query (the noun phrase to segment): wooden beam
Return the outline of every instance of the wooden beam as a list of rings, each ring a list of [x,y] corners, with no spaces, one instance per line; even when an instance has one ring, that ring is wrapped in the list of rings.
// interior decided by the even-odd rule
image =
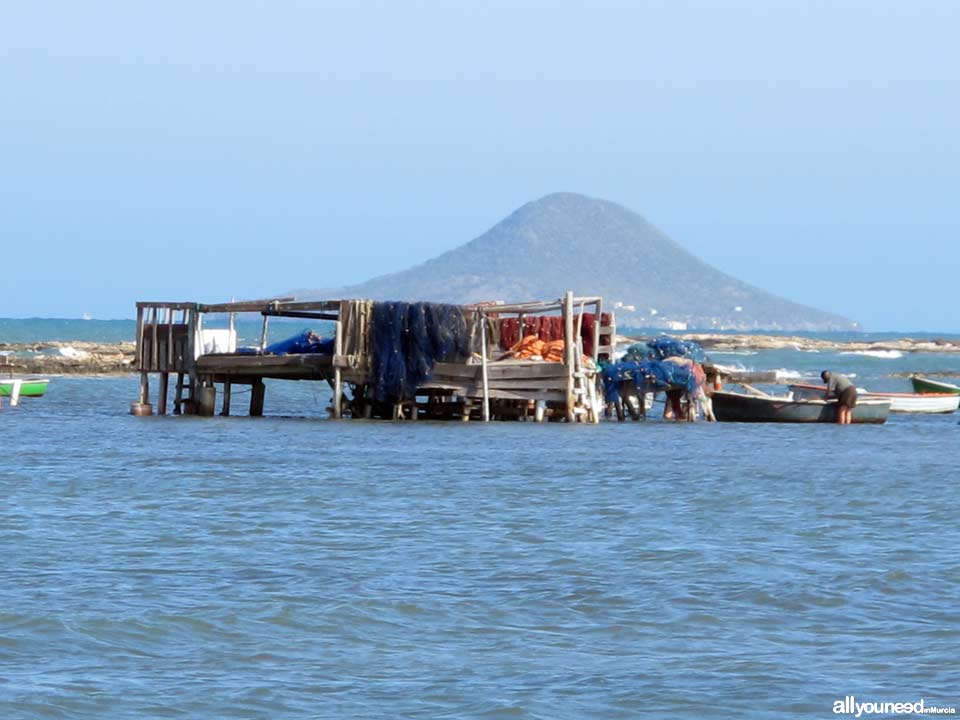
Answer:
[[[200,313],[261,312],[276,303],[284,303],[295,299],[289,296],[276,298],[212,304],[199,304],[195,306]]]
[[[340,315],[326,312],[292,311],[281,309],[262,310],[262,315],[274,317],[285,317],[311,319],[331,321],[339,321]]]

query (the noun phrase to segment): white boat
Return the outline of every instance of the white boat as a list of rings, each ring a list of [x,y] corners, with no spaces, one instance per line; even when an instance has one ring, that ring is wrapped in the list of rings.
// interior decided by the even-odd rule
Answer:
[[[960,395],[948,393],[899,393],[871,392],[858,388],[858,398],[881,399],[889,400],[891,404],[890,412],[903,413],[954,413],[960,405]],[[825,386],[815,385],[793,384],[788,387],[796,399],[822,399],[826,390]]]

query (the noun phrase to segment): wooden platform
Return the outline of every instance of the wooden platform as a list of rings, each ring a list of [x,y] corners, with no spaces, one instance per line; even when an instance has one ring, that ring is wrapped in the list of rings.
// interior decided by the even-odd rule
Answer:
[[[612,355],[616,329],[612,312],[605,326],[600,297],[576,297],[570,292],[558,300],[505,305],[501,303],[461,306],[470,340],[470,356],[463,362],[438,362],[429,377],[410,397],[399,400],[388,410],[375,400],[371,372],[373,302],[365,300],[331,300],[296,302],[290,298],[209,305],[177,302],[138,302],[136,366],[142,377],[138,408],[149,407],[150,373],[159,374],[158,413],[166,413],[169,375],[177,377],[173,411],[213,415],[219,384],[222,391],[224,416],[230,414],[231,388],[238,384],[251,386],[250,415],[263,414],[264,379],[314,381],[326,381],[333,388],[332,416],[388,417],[451,416],[463,419],[526,416],[535,409],[538,419],[560,416],[571,422],[585,419],[597,423],[600,414],[597,384],[597,360]],[[564,362],[504,359],[491,343],[507,318],[523,331],[525,319],[537,316],[563,317]],[[296,317],[334,323],[334,354],[266,354],[267,325],[271,317]],[[209,313],[228,313],[231,333],[236,313],[258,313],[263,321],[258,353],[205,352],[203,317]],[[592,308],[594,321],[585,339],[580,336],[587,307]],[[582,344],[592,343],[591,357],[584,358]]]

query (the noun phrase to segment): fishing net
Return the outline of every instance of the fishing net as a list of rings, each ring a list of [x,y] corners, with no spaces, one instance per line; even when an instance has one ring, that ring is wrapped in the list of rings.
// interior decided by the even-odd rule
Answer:
[[[298,354],[334,354],[334,338],[323,338],[309,329],[298,334],[269,345],[263,350],[267,354],[277,355]]]
[[[685,364],[659,360],[645,360],[640,362],[625,360],[618,362],[604,365],[602,375],[605,395],[608,402],[615,402],[619,399],[621,383],[626,381],[632,383],[639,393],[652,391],[682,388],[693,394],[703,382],[703,370],[697,363]]]
[[[374,399],[383,402],[394,402],[414,397],[417,387],[430,380],[436,362],[463,362],[470,354],[470,336],[462,307],[437,303],[373,302],[371,337],[371,383]]]
[[[639,343],[632,346],[625,353],[623,360],[634,362],[642,362],[646,360],[663,360],[670,357],[680,357],[689,358],[699,363],[705,362],[706,356],[702,348],[697,342],[681,340],[667,336],[661,336],[645,343]]]

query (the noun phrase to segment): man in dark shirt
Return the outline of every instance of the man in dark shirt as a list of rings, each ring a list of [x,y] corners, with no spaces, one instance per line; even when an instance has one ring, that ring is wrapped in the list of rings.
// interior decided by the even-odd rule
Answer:
[[[856,406],[857,398],[857,390],[853,383],[845,376],[838,373],[834,374],[829,371],[823,371],[820,376],[827,385],[825,400],[834,397],[838,400],[837,419],[837,424],[851,424],[852,409]]]

